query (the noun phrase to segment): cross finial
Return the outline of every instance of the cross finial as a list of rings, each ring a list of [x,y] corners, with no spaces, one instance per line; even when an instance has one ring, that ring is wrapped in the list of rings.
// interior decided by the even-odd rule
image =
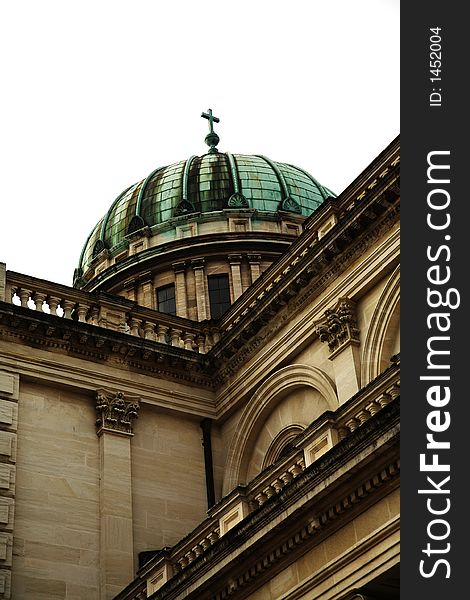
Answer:
[[[219,123],[220,119],[212,115],[212,109],[208,109],[208,113],[202,112],[201,117],[208,119],[209,123],[209,133],[205,139],[206,144],[210,147],[209,153],[217,153],[218,151],[216,147],[220,140],[219,136],[214,132],[213,127],[213,123]]]

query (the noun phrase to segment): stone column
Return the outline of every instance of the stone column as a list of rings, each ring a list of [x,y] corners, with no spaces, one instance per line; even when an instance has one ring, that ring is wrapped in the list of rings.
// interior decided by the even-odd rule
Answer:
[[[179,262],[172,265],[174,270],[175,276],[175,284],[176,306],[176,314],[184,318],[188,318],[187,309],[187,295],[186,291],[185,268],[185,262]]]
[[[359,330],[357,326],[355,314],[355,303],[348,298],[340,298],[335,307],[326,311],[323,319],[317,323],[316,329],[321,341],[328,344],[330,354],[329,359],[334,363],[335,377],[338,397],[340,404],[344,403],[360,389],[360,381]]]
[[[241,262],[242,258],[241,255],[229,255],[228,260],[230,265],[232,278],[233,297],[233,301],[237,300],[241,296],[243,292],[241,277]]]
[[[260,275],[260,268],[261,256],[259,255],[250,255],[249,253],[248,258],[251,274],[251,281],[253,284]]]
[[[204,258],[196,259],[191,261],[191,265],[194,271],[195,276],[196,296],[197,312],[198,322],[209,318],[209,312],[207,308],[207,301],[205,287],[205,281]]]
[[[0,599],[11,599],[11,579],[15,492],[16,451],[17,441],[18,408],[19,384],[19,375],[0,369]]]
[[[121,392],[113,393],[100,390],[97,394],[96,404],[97,418],[97,433],[99,437],[100,467],[100,600],[110,600],[135,578],[133,538],[131,456],[132,421],[137,418],[139,407],[138,399],[125,398]]]

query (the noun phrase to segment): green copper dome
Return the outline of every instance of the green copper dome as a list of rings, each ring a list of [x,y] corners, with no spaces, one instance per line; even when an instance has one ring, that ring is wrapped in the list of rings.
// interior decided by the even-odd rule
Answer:
[[[188,160],[154,170],[147,178],[131,186],[118,197],[92,231],[82,251],[77,276],[87,269],[94,258],[106,249],[112,253],[126,246],[126,237],[141,230],[153,230],[168,223],[177,222],[183,217],[193,216],[231,209],[252,209],[263,213],[290,212],[308,217],[328,196],[335,196],[332,192],[318,183],[311,175],[299,168],[291,165],[272,161],[264,156],[250,155],[234,155],[227,153],[209,153],[200,157],[192,156]]]

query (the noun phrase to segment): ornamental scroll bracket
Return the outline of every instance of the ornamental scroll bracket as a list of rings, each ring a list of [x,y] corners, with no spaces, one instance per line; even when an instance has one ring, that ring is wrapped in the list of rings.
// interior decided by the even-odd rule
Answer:
[[[351,344],[355,345],[359,345],[360,341],[359,337],[360,331],[357,326],[355,302],[346,297],[339,299],[334,308],[326,310],[323,318],[316,322],[316,331],[321,342],[327,342],[331,355],[335,355],[346,346]]]
[[[137,397],[130,398],[128,395],[126,398],[122,392],[111,392],[104,390],[98,390],[96,394],[96,411],[97,415],[96,424],[98,437],[104,432],[110,432],[128,436],[133,436],[133,421],[138,417],[139,405],[139,401]]]

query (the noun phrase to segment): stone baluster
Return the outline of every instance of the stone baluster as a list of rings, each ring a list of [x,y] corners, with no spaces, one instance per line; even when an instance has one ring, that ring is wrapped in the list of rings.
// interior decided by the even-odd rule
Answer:
[[[196,337],[196,341],[198,348],[199,353],[205,354],[205,336],[203,335],[199,335]]]
[[[255,501],[258,502],[258,505],[261,506],[266,502],[267,498],[266,494],[263,493],[265,492],[259,492],[255,497]]]
[[[281,479],[284,485],[286,485],[292,481],[293,479],[293,475],[288,470],[280,475],[280,479]]]
[[[98,306],[94,306],[92,309],[90,314],[90,318],[91,324],[96,325],[98,325],[99,314],[100,312],[100,307]]]
[[[129,326],[130,324],[130,333],[131,335],[136,337],[140,337],[140,327],[142,323],[142,319],[134,318],[136,317],[132,317],[131,316]]]
[[[15,294],[18,298],[19,297],[18,293],[19,289],[15,286],[10,286],[9,289],[9,293],[8,290],[8,283],[6,289],[8,293],[6,293],[5,298],[6,300],[9,299],[9,302],[14,303],[13,298],[14,300]],[[2,264],[1,262],[0,265]]]
[[[31,290],[26,289],[24,288],[20,288],[18,294],[21,302],[21,306],[24,307],[28,307],[28,304],[27,304],[31,294]]]
[[[49,307],[51,316],[52,315],[57,315],[57,309],[60,304],[60,298],[55,296],[48,296],[47,300]]]
[[[185,332],[184,335],[184,348],[187,350],[193,351],[193,346],[195,342],[195,334],[187,332]]]
[[[359,426],[357,420],[354,418],[352,418],[345,423],[346,427],[351,431],[349,432],[354,432],[358,427]]]
[[[180,330],[172,328],[170,331],[171,342],[171,346],[178,347],[180,347],[180,345],[182,330]]]
[[[47,296],[48,295],[41,292],[34,292],[33,297],[33,299],[35,303],[35,307],[36,311],[43,312],[43,304]]]
[[[86,322],[86,318],[89,310],[89,305],[82,304],[80,303],[77,308],[78,321],[81,322]]]
[[[400,389],[399,385],[395,384],[388,390],[387,391],[390,396],[392,401],[397,397],[400,395]]]
[[[184,555],[177,560],[177,562],[180,566],[181,569],[184,569],[189,563],[188,559],[187,559],[186,555]]]
[[[158,324],[156,330],[157,328],[157,342],[164,344],[167,344],[167,336],[169,329],[169,327],[165,325],[159,324]]]
[[[147,321],[143,323],[144,338],[146,339],[155,340],[155,334],[154,332],[155,328],[155,324],[148,321]]]
[[[274,480],[271,485],[274,489],[276,493],[278,493],[283,489],[284,485],[284,484],[281,478],[277,478],[279,479]]]
[[[206,537],[201,540],[200,545],[202,546],[203,550],[204,551],[208,549],[211,545],[211,543],[208,537]]]
[[[361,425],[367,421],[370,417],[370,415],[366,410],[362,410],[356,415],[356,419],[359,421],[360,425]]]
[[[195,554],[195,558],[199,557],[203,552],[204,551],[202,546],[198,543],[192,548],[192,552]]]
[[[75,305],[75,303],[69,300],[65,299],[61,301],[60,306],[63,308],[64,312],[64,318],[69,319],[73,318],[72,317],[72,311]]]
[[[391,397],[388,393],[384,393],[380,395],[376,400],[382,409],[383,408],[387,405],[387,404],[391,402]]]
[[[263,492],[268,499],[274,495],[275,495],[275,491],[273,487],[270,485],[268,485],[264,490],[263,488]]]
[[[207,537],[212,545],[219,539],[219,532],[218,528],[213,531],[209,533]]]
[[[369,412],[371,416],[375,415],[380,409],[380,405],[378,404],[374,401],[373,401],[366,405],[365,409]]]
[[[289,467],[288,471],[292,474],[294,478],[298,476],[302,471],[303,470],[301,466],[297,463],[290,467]]]

